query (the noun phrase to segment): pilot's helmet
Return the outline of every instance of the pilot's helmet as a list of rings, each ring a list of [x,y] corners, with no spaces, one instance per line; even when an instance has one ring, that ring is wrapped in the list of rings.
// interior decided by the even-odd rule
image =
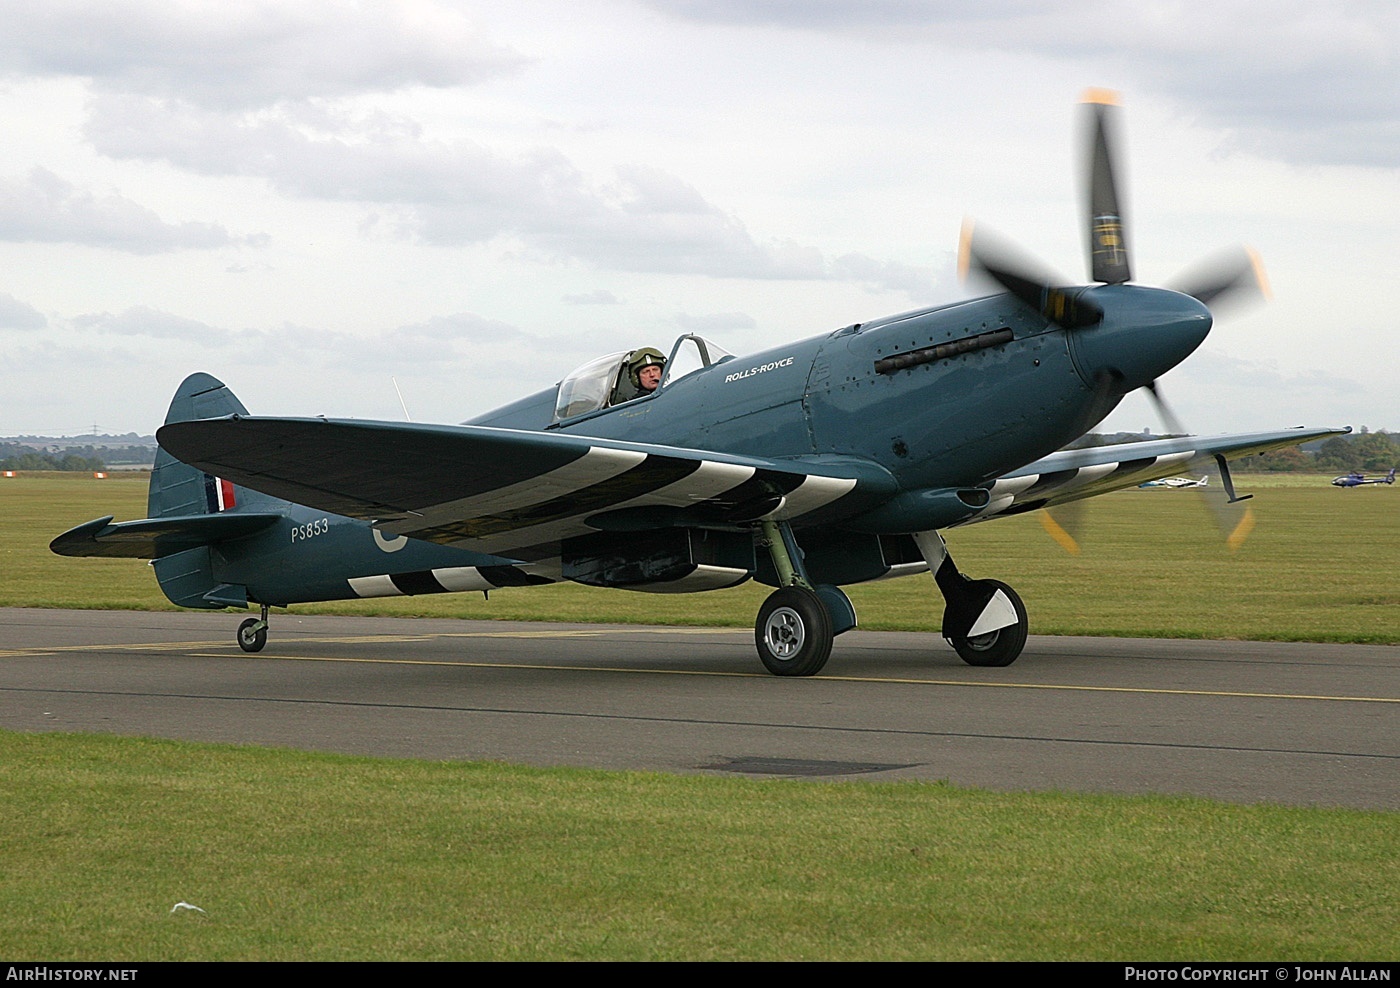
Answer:
[[[640,372],[645,367],[653,365],[664,367],[666,357],[659,351],[649,347],[634,350],[629,358],[626,366],[630,381],[636,387],[640,388]]]

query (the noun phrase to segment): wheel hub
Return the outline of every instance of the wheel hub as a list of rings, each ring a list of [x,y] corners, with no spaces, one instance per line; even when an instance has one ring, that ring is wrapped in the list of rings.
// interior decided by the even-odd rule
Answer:
[[[790,607],[778,607],[769,617],[765,626],[765,640],[770,651],[774,656],[783,659],[790,658],[801,651],[806,637],[804,625],[800,615]]]
[[[999,635],[999,631],[993,631],[985,634],[971,637],[966,640],[969,647],[979,651],[984,651],[993,647],[997,642]]]

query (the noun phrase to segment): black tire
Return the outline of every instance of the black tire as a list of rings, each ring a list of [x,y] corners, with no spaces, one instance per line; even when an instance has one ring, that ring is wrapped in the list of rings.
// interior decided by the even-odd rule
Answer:
[[[238,644],[243,651],[253,653],[261,651],[267,643],[267,625],[257,626],[261,623],[257,619],[249,618],[240,624],[236,636]]]
[[[1006,593],[1014,608],[1017,618],[1016,623],[986,634],[967,638],[948,639],[961,658],[968,665],[984,667],[1003,667],[1012,664],[1021,654],[1028,636],[1028,620],[1026,610],[1018,594],[1009,586],[999,581],[987,581]]]
[[[793,586],[778,589],[766,599],[759,612],[755,627],[755,640],[760,659],[769,672],[781,676],[813,676],[824,667],[830,655],[833,639],[830,617],[819,597],[812,591],[802,587]]]

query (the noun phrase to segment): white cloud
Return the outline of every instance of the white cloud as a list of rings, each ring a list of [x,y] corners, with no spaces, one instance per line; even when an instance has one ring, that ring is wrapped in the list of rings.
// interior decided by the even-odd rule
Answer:
[[[1209,246],[1242,237],[1264,251],[1280,301],[1211,341],[1277,361],[1277,379],[1226,362],[1223,377],[1192,386],[1202,352],[1179,371],[1181,416],[1197,428],[1290,424],[1294,416],[1384,424],[1394,401],[1366,382],[1369,369],[1400,362],[1385,316],[1399,305],[1385,266],[1400,204],[1396,16],[1375,2],[1255,5],[994,0],[980,5],[901,0],[563,3],[407,0],[381,3],[164,0],[0,2],[0,105],[7,119],[7,172],[0,175],[0,269],[17,302],[0,295],[1,362],[27,390],[64,394],[72,405],[70,431],[124,412],[125,428],[147,427],[187,369],[204,368],[227,378],[258,411],[399,416],[392,372],[417,416],[445,420],[517,397],[589,357],[690,328],[723,334],[726,348],[746,351],[965,294],[951,280],[950,250],[964,209],[1010,232],[1038,256],[1080,275],[1079,225],[1072,220],[1073,97],[1088,83],[1124,89],[1139,277],[1152,284]],[[134,373],[161,393],[152,399],[127,386]],[[1347,391],[1326,382],[1350,377],[1364,383]]]
[[[1237,145],[1295,162],[1392,166],[1400,156],[1400,129],[1392,115],[1400,100],[1400,8],[1388,0],[1316,3],[1312,0],[1282,0],[1263,6],[1252,0],[1221,0],[1208,4],[1157,2],[1127,6],[1105,0],[1007,0],[974,4],[924,2],[920,0],[817,0],[801,4],[775,0],[647,0],[648,6],[665,15],[728,28],[748,27],[859,35],[882,44],[980,50],[1000,56],[1015,53],[1092,65],[1095,73],[1127,78],[1173,98],[1183,109],[1233,131]]]
[[[37,330],[48,326],[48,318],[32,306],[6,293],[0,293],[0,329]]]
[[[741,312],[724,312],[700,315],[686,314],[676,314],[675,319],[676,324],[689,333],[706,334],[731,330],[744,330],[756,328],[757,322],[752,316]]]
[[[435,246],[457,246],[513,237],[545,255],[632,272],[673,273],[760,279],[843,280],[906,291],[926,290],[931,280],[925,271],[853,254],[829,261],[820,250],[784,241],[758,243],[739,218],[709,202],[693,185],[656,167],[618,165],[612,182],[595,185],[561,153],[545,147],[510,157],[468,140],[428,141],[410,123],[381,114],[366,119],[331,113],[294,115],[283,111],[251,115],[227,114],[176,102],[125,96],[96,100],[85,132],[98,151],[116,158],[163,161],[201,174],[263,177],[282,193],[306,198],[360,203],[383,208],[390,217],[383,225],[395,234]]]
[[[611,292],[603,289],[599,289],[588,292],[568,294],[562,298],[565,303],[573,305],[615,305],[622,304],[622,300]]]
[[[198,321],[181,317],[143,306],[137,306],[117,314],[103,312],[78,315],[71,320],[73,326],[79,330],[166,341],[181,341],[206,346],[222,346],[232,342],[233,334],[228,330],[211,326]]]
[[[266,240],[259,237],[236,239],[218,224],[191,222],[174,224],[163,221],[153,211],[117,193],[97,194],[82,190],[45,168],[34,168],[25,179],[0,180],[0,241],[70,243],[142,254],[152,254],[184,249],[203,249],[228,246],[237,242],[259,244]]]
[[[1214,348],[1204,348],[1170,373],[1160,390],[1185,429],[1199,434],[1284,428],[1297,425],[1318,426],[1357,425],[1367,418],[1367,409],[1379,408],[1383,397],[1367,382],[1318,368],[1294,373],[1281,368],[1275,359],[1240,359]],[[1100,431],[1119,429],[1134,431],[1147,427],[1159,433],[1167,428],[1157,411],[1141,392],[1134,392],[1106,420]]]
[[[118,3],[95,0],[52,0],[38,5],[20,0],[0,0],[0,18],[7,26],[0,34],[0,67],[16,73],[88,77],[99,91],[137,93],[163,98],[178,98],[206,106],[232,109],[265,106],[285,100],[338,96],[370,90],[389,91],[410,86],[446,87],[470,84],[518,68],[522,57],[486,39],[458,9],[442,3],[389,1],[367,4],[341,0],[289,4],[275,0],[189,0],[176,4],[152,0]]]
[[[346,366],[382,364],[387,361],[426,369],[430,366],[468,361],[479,350],[518,347],[539,352],[549,347],[548,342],[505,322],[467,313],[435,317],[425,322],[384,329],[370,335],[357,335],[328,329],[287,324],[271,329],[228,329],[139,305],[118,313],[91,313],[74,316],[64,324],[76,332],[80,347],[94,333],[125,337],[134,344],[153,346],[186,345],[204,351],[229,350],[237,353],[220,353],[218,359],[243,361],[276,360],[280,353],[316,354],[319,360]],[[0,296],[0,318],[5,313],[4,296]]]

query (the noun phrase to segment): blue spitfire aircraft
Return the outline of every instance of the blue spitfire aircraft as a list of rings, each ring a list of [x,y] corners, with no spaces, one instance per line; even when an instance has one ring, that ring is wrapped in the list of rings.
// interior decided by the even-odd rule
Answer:
[[[1360,472],[1353,472],[1347,475],[1336,477],[1331,481],[1331,485],[1340,488],[1351,488],[1368,485],[1377,485],[1381,484],[1394,485],[1396,469],[1392,468],[1386,476],[1367,479],[1365,474]]]
[[[253,417],[218,379],[197,373],[180,385],[161,430],[146,519],[119,523],[103,517],[58,536],[50,547],[60,555],[150,557],[162,590],[174,603],[194,608],[260,607],[237,631],[239,646],[257,652],[267,641],[269,609],[309,601],[491,589],[561,581],[660,593],[711,590],[755,579],[776,588],[758,611],[754,637],[761,662],[775,675],[808,676],[823,669],[836,636],[857,624],[844,585],[930,570],[945,601],[941,632],[966,663],[1002,667],[1016,660],[1028,637],[1027,609],[1007,583],[963,576],[954,563],[940,530],[1067,503],[1173,474],[1213,458],[1231,503],[1236,503],[1226,460],[1350,430],[1320,428],[1160,441],[1056,452],[1096,424],[1132,389],[1147,388],[1196,349],[1212,327],[1211,303],[1260,284],[1250,259],[1175,290],[1133,285],[1111,154],[1112,101],[1093,93],[1089,103],[1088,227],[1092,285],[1066,285],[965,226],[962,262],[1004,288],[1000,294],[863,322],[739,359],[697,335],[682,336],[670,351],[659,386],[646,390],[661,354],[638,351],[600,356],[549,388],[454,427],[350,420]],[[1248,515],[1228,519],[1235,539],[1248,529]]]

